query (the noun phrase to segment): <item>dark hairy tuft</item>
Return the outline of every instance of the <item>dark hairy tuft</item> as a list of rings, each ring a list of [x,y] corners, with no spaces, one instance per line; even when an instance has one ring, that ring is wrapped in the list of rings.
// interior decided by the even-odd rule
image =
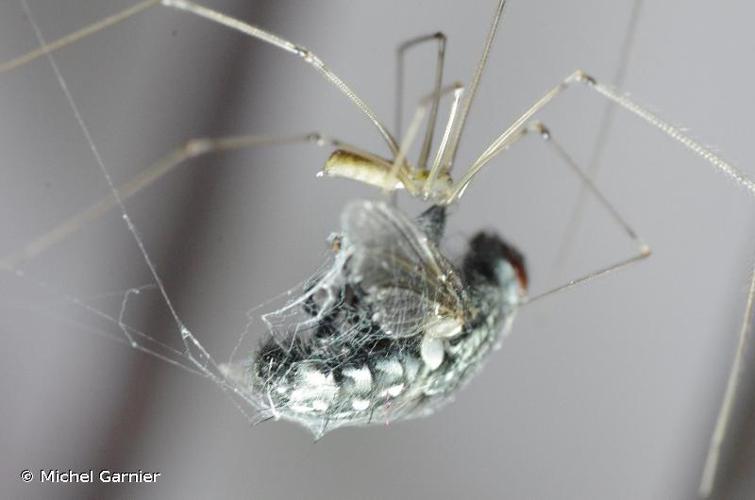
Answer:
[[[497,282],[497,277],[495,271],[495,265],[501,259],[508,261],[514,268],[522,287],[526,289],[528,284],[528,279],[524,256],[514,247],[506,242],[496,235],[491,233],[479,232],[469,242],[469,251],[464,258],[464,272],[467,277],[476,274],[492,282]]]

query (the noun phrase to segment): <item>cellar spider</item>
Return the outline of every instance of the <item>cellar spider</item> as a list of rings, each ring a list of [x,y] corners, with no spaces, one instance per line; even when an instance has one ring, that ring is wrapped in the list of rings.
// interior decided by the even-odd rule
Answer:
[[[536,131],[572,167],[572,162],[552,133],[543,125],[532,120],[535,113],[570,87],[581,85],[592,90],[653,125],[698,154],[751,193],[755,191],[752,181],[714,154],[672,126],[583,72],[574,72],[549,91],[508,128],[453,182],[450,174],[466,120],[495,31],[491,30],[479,69],[462,92],[460,86],[442,87],[440,79],[436,80],[436,90],[420,106],[401,145],[366,104],[312,53],[264,31],[192,3],[165,1],[163,5],[188,12],[236,29],[298,56],[343,92],[374,125],[392,153],[389,160],[316,132],[290,138],[271,138],[252,136],[192,140],[137,179],[118,188],[115,194],[83,214],[65,222],[18,252],[2,259],[3,267],[15,269],[79,227],[138,191],[186,159],[199,155],[266,144],[304,142],[333,147],[337,150],[323,170],[326,175],[343,176],[362,181],[385,190],[404,189],[411,195],[442,204],[451,204],[460,198],[469,182],[488,162],[522,138]],[[156,1],[141,2],[132,8],[71,36],[49,44],[39,50],[0,66],[0,73],[23,64],[160,3]],[[569,287],[647,257],[649,250],[608,201],[602,198],[605,206],[637,244],[637,254],[621,262],[573,280],[554,290]],[[453,101],[440,146],[432,159],[428,145],[441,96],[446,92]],[[405,157],[413,134],[418,134],[422,115],[429,115],[419,160],[413,165]],[[746,312],[740,335],[741,343],[732,373],[738,372],[748,319],[751,313],[753,291],[751,286],[748,296]],[[726,396],[722,416],[727,414],[735,393],[735,378],[732,377]],[[577,174],[589,189],[602,197],[583,173],[577,169]],[[714,439],[716,449],[723,435],[723,424],[719,424]],[[497,25],[503,2],[500,3],[493,26]],[[440,39],[432,36],[427,41]]]

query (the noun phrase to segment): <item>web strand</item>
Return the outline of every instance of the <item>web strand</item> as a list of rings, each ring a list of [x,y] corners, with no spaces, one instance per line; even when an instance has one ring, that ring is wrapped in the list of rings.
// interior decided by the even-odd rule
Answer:
[[[139,234],[129,215],[103,158],[93,139],[90,130],[85,121],[53,54],[49,52],[45,54],[53,70],[56,79],[73,113],[75,119],[98,166],[121,213],[123,219],[137,246],[178,329],[187,352],[190,353],[193,347],[197,349],[204,360],[204,364],[190,356],[192,361],[202,372],[207,370],[206,363],[216,366],[214,360],[183,323],[178,314],[163,282],[157,271],[155,266],[147,251],[143,240]],[[34,18],[26,0],[21,0],[22,6],[29,20],[39,44],[45,47],[46,41],[40,28]]]

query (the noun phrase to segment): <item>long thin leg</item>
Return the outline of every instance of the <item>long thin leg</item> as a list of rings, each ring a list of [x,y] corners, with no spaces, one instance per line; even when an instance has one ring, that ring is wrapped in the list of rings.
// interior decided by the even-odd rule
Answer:
[[[495,38],[503,13],[506,4],[506,0],[499,0],[495,10],[480,59],[470,82],[467,90],[451,128],[451,131],[447,146],[442,152],[441,169],[449,172],[453,165],[469,112],[474,99],[487,63],[487,60]]]
[[[159,4],[195,15],[230,28],[267,43],[299,57],[344,94],[362,113],[366,115],[377,129],[394,155],[398,152],[398,145],[395,139],[371,109],[349,86],[327,67],[319,57],[307,49],[262,29],[198,4],[184,0],[146,0],[127,9],[108,17],[52,42],[44,44],[35,50],[4,63],[0,63],[0,73],[12,70],[40,57],[51,53],[113,25],[121,22],[149,8]]]
[[[610,87],[599,82],[579,69],[549,91],[531,107],[488,147],[457,184],[448,202],[458,199],[471,180],[483,166],[515,141],[529,119],[557,96],[576,82],[585,83],[589,88],[650,124],[707,161],[717,170],[733,180],[740,186],[747,190],[748,194],[755,197],[755,182],[738,169],[684,133],[679,129]],[[722,442],[731,417],[731,409],[740,384],[741,366],[744,347],[747,343],[751,329],[752,310],[755,299],[755,272],[753,272],[747,297],[744,319],[738,337],[738,346],[730,372],[727,387],[707,456],[700,487],[700,495],[707,496],[712,492]]]
[[[445,203],[451,203],[460,197],[471,180],[485,165],[502,151],[506,149],[523,129],[531,118],[555,98],[560,95],[575,83],[582,83],[599,94],[640,118],[649,124],[658,129],[707,161],[716,169],[732,179],[751,194],[755,196],[755,182],[738,169],[721,158],[698,142],[687,135],[679,128],[664,120],[637,103],[608,86],[601,83],[581,70],[577,70],[551,89],[509,126],[476,160],[456,185],[451,195]]]
[[[708,498],[713,490],[719,463],[721,450],[725,438],[732,418],[732,412],[741,381],[743,365],[750,330],[754,321],[753,312],[755,300],[755,266],[753,266],[749,290],[742,323],[739,334],[737,346],[732,364],[729,373],[725,392],[717,418],[714,430],[711,436],[709,447],[704,466],[699,487],[699,493],[702,498]]]
[[[431,169],[427,177],[423,191],[428,196],[432,196],[431,189],[435,184],[441,173],[447,173],[442,167],[443,153],[447,146],[450,136],[459,108],[461,98],[464,92],[464,86],[459,86],[454,92],[454,94],[447,122]]]
[[[616,208],[597,187],[587,174],[566,151],[560,143],[554,139],[550,131],[538,121],[527,125],[526,132],[537,132],[551,148],[561,161],[568,166],[573,173],[577,175],[584,188],[592,194],[637,247],[638,251],[635,255],[577,278],[571,280],[566,283],[527,298],[526,303],[530,303],[542,298],[548,296],[613,272],[651,256],[650,247],[643,241]]]
[[[411,121],[401,141],[401,145],[391,168],[390,177],[394,179],[398,182],[402,182],[409,193],[413,195],[428,196],[427,188],[430,178],[428,175],[427,180],[423,180],[421,176],[412,175],[411,167],[405,160],[407,154],[413,143],[427,110],[436,106],[440,98],[449,94],[453,94],[457,96],[454,101],[458,101],[458,94],[463,88],[460,82],[455,82],[448,86],[434,91],[420,99]],[[410,184],[402,180],[408,179]],[[452,109],[456,107],[455,103]],[[399,175],[400,171],[403,175]]]
[[[0,63],[0,74],[22,66],[40,57],[51,53],[76,42],[97,32],[126,20],[140,12],[145,10],[158,4],[162,0],[145,0],[126,9],[87,26],[75,32],[69,34],[49,43],[43,45],[27,53],[6,62]]]
[[[438,45],[434,84],[434,96],[422,145],[417,166],[422,169],[427,169],[427,161],[431,150],[440,99],[440,95],[445,57],[446,37],[441,31],[433,34],[421,36],[402,43],[397,50],[396,114],[395,133],[397,137],[401,136],[403,112],[404,78],[404,59],[406,51],[420,44],[435,41]]]
[[[629,22],[620,49],[616,71],[610,83],[618,89],[624,88],[628,64],[633,48],[643,0],[634,0],[630,14]],[[605,107],[598,127],[598,133],[586,171],[592,180],[596,180],[608,139],[611,132],[616,114],[617,106],[612,102],[608,102]],[[560,269],[569,257],[573,237],[578,231],[582,216],[587,193],[583,186],[579,191],[560,245],[555,262],[554,269]]]
[[[413,142],[428,108],[433,109],[437,108],[439,99],[449,94],[453,94],[454,98],[448,124],[453,121],[454,111],[457,107],[459,96],[463,90],[462,83],[457,82],[436,90],[420,99],[406,133],[404,134],[399,151],[394,160],[390,176],[399,180],[398,173],[403,169],[409,169],[408,165],[404,160]],[[411,179],[414,183],[410,186],[405,184],[406,189],[414,195],[421,195],[426,196],[431,193],[427,191],[434,181],[437,174],[435,166],[424,181],[421,176],[411,176],[409,171],[403,178]]]
[[[124,201],[139,192],[192,158],[203,155],[266,145],[285,145],[301,143],[312,143],[319,146],[330,146],[364,155],[367,154],[349,145],[315,132],[307,134],[285,137],[273,137],[253,135],[232,136],[213,138],[192,139],[169,153],[131,179],[117,187],[108,195],[84,210],[70,217],[31,241],[18,250],[0,258],[0,269],[12,270],[32,260],[56,244],[62,241],[83,227],[119,205],[119,200]]]

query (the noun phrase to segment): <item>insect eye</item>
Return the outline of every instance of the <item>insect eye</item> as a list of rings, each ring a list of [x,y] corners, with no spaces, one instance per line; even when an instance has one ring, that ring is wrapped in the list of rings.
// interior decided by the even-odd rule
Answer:
[[[494,265],[502,259],[509,263],[514,268],[518,280],[522,288],[526,289],[528,285],[528,278],[524,256],[514,247],[496,235],[482,232],[476,235],[470,242],[470,252],[466,259],[465,267],[473,269],[490,279],[494,279]]]
[[[507,247],[510,252],[505,257],[514,268],[516,272],[518,280],[524,290],[528,289],[528,276],[523,255],[511,247]]]

